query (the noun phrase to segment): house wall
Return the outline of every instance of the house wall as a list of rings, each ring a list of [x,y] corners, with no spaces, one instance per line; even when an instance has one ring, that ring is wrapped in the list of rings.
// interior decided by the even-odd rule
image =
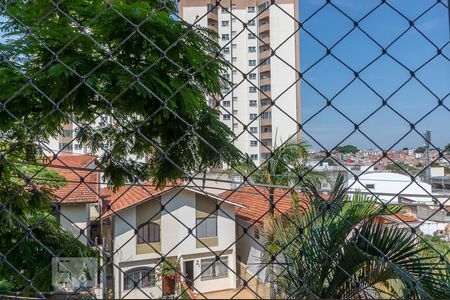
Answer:
[[[80,241],[86,244],[88,239],[84,236],[89,234],[88,222],[89,218],[89,211],[88,206],[84,203],[82,204],[61,205],[60,212],[60,223],[62,227],[76,237]],[[80,229],[83,229],[85,235],[80,235]]]
[[[160,238],[161,250],[160,254],[156,252],[138,254],[136,250],[137,238],[134,230],[138,224],[136,217],[136,207],[131,207],[118,213],[114,218],[114,263],[120,268],[114,268],[115,286],[115,297],[120,298],[125,296],[122,290],[123,280],[123,272],[118,269],[127,268],[131,265],[148,266],[155,265],[162,255],[169,257],[175,257],[179,259],[181,268],[183,268],[183,261],[194,260],[194,279],[201,273],[200,262],[201,258],[209,258],[214,256],[211,251],[220,254],[225,250],[224,256],[228,256],[228,266],[234,271],[236,266],[235,253],[235,235],[234,206],[226,203],[221,204],[221,209],[218,213],[218,241],[217,246],[205,247],[198,247],[194,234],[189,234],[188,229],[196,227],[196,193],[188,190],[174,190],[162,195],[161,202],[165,208],[160,214],[161,230]],[[224,278],[202,281],[200,277],[194,280],[194,289],[202,293],[217,290],[236,288],[236,278],[233,272],[229,270],[228,277]],[[154,295],[151,297],[162,297],[162,289],[157,286],[148,291]],[[140,291],[126,296],[128,298],[141,298]],[[149,218],[155,215],[155,211],[149,211]],[[156,209],[160,211],[160,204]]]

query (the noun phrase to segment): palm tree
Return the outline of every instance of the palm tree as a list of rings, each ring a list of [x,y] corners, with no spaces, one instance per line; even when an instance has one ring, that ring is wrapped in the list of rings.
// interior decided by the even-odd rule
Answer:
[[[313,185],[306,185],[305,192],[307,198],[306,209],[296,208],[286,216],[275,215],[268,224],[263,234],[266,239],[266,247],[270,256],[276,255],[281,263],[276,267],[276,284],[285,298],[419,298],[450,298],[450,269],[447,262],[439,260],[439,255],[430,256],[429,252],[412,233],[393,226],[383,225],[380,221],[383,215],[398,213],[402,207],[396,206],[381,206],[371,197],[357,193],[351,197],[346,194],[341,175],[326,201]]]
[[[266,188],[268,192],[269,210],[269,214],[274,214],[274,194],[276,189],[292,190],[305,181],[312,183],[318,184],[320,180],[325,178],[323,175],[306,167],[304,163],[308,156],[308,151],[309,145],[304,142],[288,142],[277,148],[273,151],[273,155],[264,162],[259,167],[255,165],[253,161],[248,158],[246,162],[240,169],[250,175],[249,180],[251,184],[261,185]]]

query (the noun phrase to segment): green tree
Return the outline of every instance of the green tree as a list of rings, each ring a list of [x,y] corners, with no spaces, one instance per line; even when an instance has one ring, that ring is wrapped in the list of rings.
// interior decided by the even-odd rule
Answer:
[[[216,97],[228,82],[222,75],[229,65],[218,56],[220,49],[211,31],[197,26],[192,26],[173,17],[177,1],[136,1],[114,0],[106,2],[99,0],[73,0],[54,3],[50,1],[12,1],[1,0],[0,5],[7,9],[0,10],[0,28],[5,38],[0,45],[0,87],[0,103],[5,103],[0,112],[0,131],[16,132],[22,124],[28,127],[26,133],[34,141],[42,142],[62,131],[61,125],[71,120],[81,126],[76,138],[95,152],[101,148],[107,150],[100,159],[106,179],[117,187],[127,181],[153,179],[160,187],[169,181],[178,179],[191,171],[199,171],[208,166],[220,166],[224,160],[231,166],[241,160],[243,155],[230,143],[233,133],[218,119],[219,111],[207,105],[207,100]],[[112,116],[115,126],[92,127],[94,120],[101,115]],[[150,158],[149,162],[143,164],[129,158],[133,156]]]
[[[426,149],[425,148],[424,146],[420,146],[415,149],[415,153],[424,153]]]
[[[353,154],[359,152],[359,150],[356,146],[350,145],[346,145],[344,146],[337,146],[335,150],[344,154]]]
[[[341,176],[326,201],[313,185],[307,188],[308,199],[304,209],[297,208],[286,217],[276,215],[271,222],[266,222],[266,228],[263,234],[267,241],[265,247],[270,250],[269,256],[276,255],[282,264],[277,270],[276,282],[284,297],[289,298],[405,298],[450,298],[448,265],[444,262],[435,263],[438,253],[432,253],[428,256],[420,255],[429,250],[421,245],[412,233],[392,226],[384,225],[376,220],[384,215],[398,212],[400,207],[388,206],[384,209],[371,197],[357,193],[350,198],[346,193]]]
[[[2,159],[0,161],[0,250],[2,261],[0,265],[0,292],[5,293],[13,293],[19,291],[21,295],[34,295],[36,290],[42,292],[52,292],[51,281],[51,263],[54,256],[96,257],[96,252],[80,242],[75,237],[63,230],[53,214],[53,189],[65,186],[65,179],[57,172],[44,168],[34,159],[39,149],[28,147],[24,148],[17,144],[12,146],[8,143],[0,143]],[[32,177],[32,183],[27,184]],[[26,280],[33,280],[31,284]]]

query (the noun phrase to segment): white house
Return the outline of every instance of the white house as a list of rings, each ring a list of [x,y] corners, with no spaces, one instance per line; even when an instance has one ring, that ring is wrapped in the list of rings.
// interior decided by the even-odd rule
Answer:
[[[236,283],[235,208],[243,206],[191,188],[185,187],[169,187],[159,190],[148,183],[141,186],[122,187],[117,191],[105,190],[104,195],[110,204],[110,209],[105,212],[105,218],[110,218],[112,226],[111,230],[114,285],[114,298],[161,298],[163,294],[163,283],[159,276],[161,257],[171,261],[178,261],[182,277],[192,289],[193,293],[202,294],[220,290],[235,289]],[[221,257],[218,262],[215,257]]]
[[[86,244],[91,244],[96,242],[100,237],[100,232],[98,224],[99,208],[98,203],[100,195],[100,174],[97,169],[98,162],[95,156],[85,155],[61,156],[54,158],[48,158],[48,169],[56,171],[65,178],[65,185],[55,190],[54,193],[57,199],[55,203],[57,210],[56,215],[62,227],[67,231],[73,234],[77,239]]]
[[[368,193],[376,195],[381,200],[384,202],[395,203],[399,203],[399,196],[404,199],[410,202],[432,202],[432,189],[430,184],[424,182],[417,178],[413,182],[410,176],[402,175],[404,174],[385,172],[368,172],[359,176],[357,181],[353,178],[349,178],[348,183],[349,192],[354,192],[358,190],[364,193]]]

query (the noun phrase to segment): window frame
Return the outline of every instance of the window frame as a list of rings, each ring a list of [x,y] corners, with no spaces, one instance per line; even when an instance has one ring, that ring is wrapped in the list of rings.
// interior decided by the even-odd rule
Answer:
[[[215,258],[205,258],[200,260],[200,264],[201,274],[200,279],[201,281],[212,280],[221,278],[225,278],[229,277],[229,267],[228,269],[229,264],[228,257],[226,256],[217,261],[216,260]],[[219,273],[224,270],[224,274]],[[217,267],[217,271],[216,273],[216,269]]]
[[[197,217],[196,220],[196,237],[200,239],[205,238],[213,238],[218,236],[218,218],[216,215],[212,215],[205,218],[206,217]],[[214,220],[214,235],[209,235],[208,232],[208,228],[204,228],[204,235],[199,235],[199,230],[200,226],[204,226],[207,227],[208,221]]]
[[[160,243],[161,241],[161,225],[155,222],[149,221],[138,226],[137,243],[138,244]],[[151,237],[151,233],[153,233],[153,240]],[[142,230],[145,232],[141,233],[141,231]],[[148,227],[147,231],[145,228]],[[157,232],[157,235],[154,234]]]
[[[130,269],[126,270],[123,275],[123,290],[132,290],[136,288],[141,288],[156,287],[156,275],[155,268],[149,267],[137,267]],[[145,281],[144,277],[148,277],[147,284],[144,285]]]

